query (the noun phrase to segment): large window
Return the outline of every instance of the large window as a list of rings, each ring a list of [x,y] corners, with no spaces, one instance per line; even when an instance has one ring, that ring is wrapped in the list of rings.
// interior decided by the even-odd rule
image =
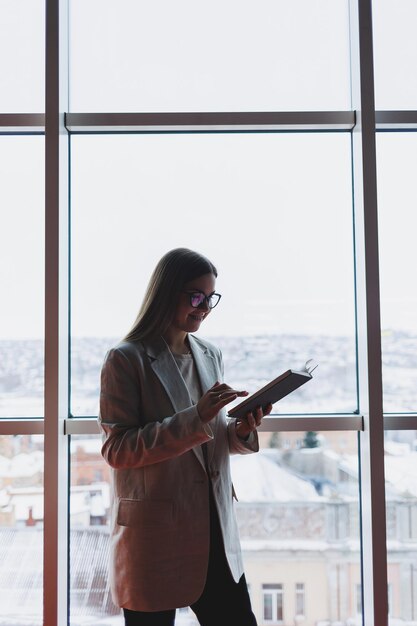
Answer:
[[[416,224],[416,213],[417,189],[413,165],[417,158],[417,136],[413,133],[385,133],[378,136],[378,190],[380,245],[382,337],[383,357],[384,407],[385,412],[409,413],[416,410],[417,402],[417,370],[416,366],[417,330],[417,288],[414,278],[416,258],[413,234]]]
[[[238,500],[236,507],[251,598],[259,624],[340,624],[344,626],[411,626],[417,619],[416,396],[417,298],[414,275],[415,243],[417,93],[414,75],[417,46],[413,30],[417,13],[414,0],[230,1],[204,5],[196,1],[26,0],[0,2],[0,65],[2,81],[0,112],[0,354],[0,625],[121,626],[122,615],[111,599],[107,575],[110,473],[100,454],[101,439],[97,423],[99,374],[106,351],[124,336],[135,318],[152,267],[167,249],[185,245],[207,254],[217,264],[222,301],[200,332],[222,347],[227,382],[253,390],[287,368],[301,368],[309,357],[319,363],[311,382],[280,403],[260,428],[261,452],[231,460]],[[176,614],[179,626],[193,623],[194,616],[185,607]]]
[[[45,14],[45,0],[2,0],[0,10],[1,14],[0,25],[0,63],[1,85],[0,114],[21,113],[39,113],[44,111],[45,91],[44,68]]]
[[[73,0],[70,4],[70,110],[76,112],[207,111],[342,110],[349,108],[350,98],[349,69],[349,39],[348,4],[346,0],[323,0],[313,3],[308,0],[291,3],[280,0],[260,0],[255,4],[251,2],[212,0],[209,12],[205,4],[187,0],[172,3],[168,0],[157,0],[151,3],[123,0],[122,4],[113,0]]]
[[[344,621],[356,618],[352,581],[360,585],[359,495],[357,436],[352,432],[300,432],[272,433],[262,432],[260,436],[262,448],[258,455],[242,456],[236,455],[231,458],[233,481],[238,500],[236,510],[247,579],[250,586],[252,603],[258,619],[273,623],[283,620],[284,602],[286,619],[294,623],[304,617],[311,625],[323,619]],[[109,552],[109,507],[110,471],[100,454],[101,438],[97,435],[71,437],[71,472],[70,527],[71,548],[70,571],[71,624],[78,625],[89,619],[98,623],[121,613],[111,602],[107,567]],[[192,613],[180,611],[177,619],[187,619],[189,624],[198,624]],[[311,600],[306,608],[306,592]],[[302,572],[303,582],[298,582]]]
[[[5,136],[0,139],[0,174],[1,178],[0,193],[0,283],[2,294],[0,337],[0,417],[43,417],[44,313],[44,151],[43,137]]]
[[[415,110],[417,99],[417,88],[416,81],[412,80],[413,68],[417,61],[417,43],[413,33],[413,26],[417,18],[417,6],[413,0],[402,0],[400,4],[390,0],[373,0],[375,56],[375,92],[377,109],[396,110]]]
[[[406,623],[411,623],[417,619],[417,566],[417,464],[416,431],[388,431],[385,440],[385,467],[386,489],[387,529],[389,609],[392,619],[397,619]]]
[[[203,333],[216,339],[224,352],[227,377],[231,385],[250,385],[253,390],[289,367],[300,370],[309,357],[320,363],[313,385],[281,403],[283,412],[351,412],[357,410],[353,265],[353,218],[351,197],[350,138],[346,133],[285,135],[269,134],[204,134],[113,136],[76,136],[71,140],[72,258],[72,385],[71,408],[73,415],[95,415],[98,404],[98,374],[104,351],[127,333],[135,317],[152,268],[165,251],[180,245],[204,251],[215,263],[219,272],[217,287],[223,295],[221,304],[208,319]]]
[[[43,500],[44,496],[43,481],[44,468],[43,463],[43,437],[23,435],[15,436],[0,435],[0,591],[2,600],[0,604],[0,624],[42,624],[43,584],[42,580],[43,572],[42,558],[43,548]]]

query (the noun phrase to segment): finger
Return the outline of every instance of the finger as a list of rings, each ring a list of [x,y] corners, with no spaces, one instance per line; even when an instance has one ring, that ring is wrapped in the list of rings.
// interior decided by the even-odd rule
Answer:
[[[222,398],[227,394],[233,393],[236,397],[240,397],[248,395],[249,394],[245,391],[241,391],[230,389],[228,389],[228,390],[217,395],[219,396],[216,397]]]
[[[210,396],[210,404],[214,407],[222,407],[224,402],[228,402],[230,397],[234,398],[237,397],[233,393],[231,397],[228,393],[224,393],[222,394],[214,394]]]
[[[256,428],[259,424],[262,418],[260,414],[259,408],[256,408],[252,413],[253,427]]]
[[[245,395],[248,393],[245,391],[241,391],[233,389],[229,388],[231,387],[226,386],[226,387],[227,388],[214,391],[211,392],[214,398],[221,399],[228,396],[232,395],[239,396]]]
[[[247,423],[251,431],[256,429],[256,422],[254,417],[253,412],[249,412],[247,418]]]
[[[262,408],[257,406],[254,410],[250,411],[246,414],[246,421],[249,426],[250,426],[251,430],[255,430],[260,424],[262,420],[263,415]]]
[[[257,426],[261,423],[263,415],[263,411],[261,406],[260,406],[256,408],[255,415],[254,415]]]
[[[232,392],[225,392],[219,396],[217,400],[217,404],[221,406],[224,406],[237,398],[237,396],[236,392],[230,391]]]
[[[209,390],[209,391],[217,393],[222,393],[228,391],[232,391],[239,395],[240,396],[244,396],[249,395],[249,392],[245,390],[240,390],[234,389],[225,383],[215,383]]]

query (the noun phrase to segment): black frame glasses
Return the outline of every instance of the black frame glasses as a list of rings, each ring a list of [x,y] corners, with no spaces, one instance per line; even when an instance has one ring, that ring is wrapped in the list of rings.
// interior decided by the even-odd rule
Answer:
[[[221,298],[221,294],[213,293],[208,296],[203,292],[199,290],[184,290],[183,293],[190,295],[190,305],[194,308],[199,308],[205,301],[209,309],[213,309],[219,302]]]

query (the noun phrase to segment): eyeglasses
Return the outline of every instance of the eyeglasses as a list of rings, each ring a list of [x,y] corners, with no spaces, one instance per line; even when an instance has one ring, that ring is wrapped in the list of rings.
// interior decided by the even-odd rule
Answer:
[[[219,302],[221,298],[221,295],[217,293],[213,293],[207,297],[202,291],[182,291],[190,296],[190,304],[193,308],[197,308],[201,306],[205,301],[209,309],[213,309]]]

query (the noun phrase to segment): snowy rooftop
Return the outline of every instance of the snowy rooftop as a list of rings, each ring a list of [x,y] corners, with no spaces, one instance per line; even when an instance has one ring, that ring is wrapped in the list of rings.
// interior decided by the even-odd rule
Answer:
[[[417,497],[417,452],[410,450],[410,446],[399,445],[392,442],[385,443],[385,478],[387,486],[391,494],[396,495]],[[357,456],[353,455],[346,455],[340,462],[340,467],[352,475],[357,477],[358,473],[358,465]]]
[[[235,455],[231,456],[232,476],[237,496],[240,502],[277,502],[298,501],[302,502],[311,501],[321,501],[320,497],[311,483],[295,476],[281,467],[263,450],[257,454],[241,455]]]

